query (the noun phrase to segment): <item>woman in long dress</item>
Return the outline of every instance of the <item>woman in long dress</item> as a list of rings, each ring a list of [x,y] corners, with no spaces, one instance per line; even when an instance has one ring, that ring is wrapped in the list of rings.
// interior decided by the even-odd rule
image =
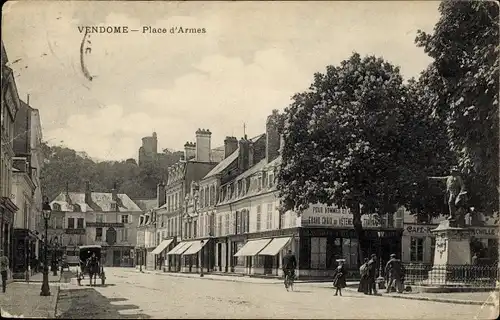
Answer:
[[[341,259],[340,259],[338,260],[337,260],[339,264],[337,268],[336,268],[334,272],[333,285],[336,289],[335,294],[335,296],[339,295],[342,296],[342,294],[341,289],[346,287],[346,271],[343,265],[345,260]]]

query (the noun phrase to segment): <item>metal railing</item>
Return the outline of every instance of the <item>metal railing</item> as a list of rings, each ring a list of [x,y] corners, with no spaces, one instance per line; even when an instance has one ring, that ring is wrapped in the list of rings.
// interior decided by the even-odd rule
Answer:
[[[499,269],[497,264],[481,265],[439,265],[411,263],[403,265],[403,271],[404,283],[410,285],[426,285],[430,286],[437,285],[453,285],[462,286],[485,287],[494,287],[499,275]]]

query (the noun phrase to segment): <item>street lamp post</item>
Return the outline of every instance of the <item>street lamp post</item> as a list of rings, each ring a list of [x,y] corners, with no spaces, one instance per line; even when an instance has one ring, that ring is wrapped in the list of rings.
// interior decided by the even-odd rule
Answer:
[[[202,254],[203,250],[204,240],[201,240],[200,243],[201,247],[200,252],[200,277],[204,277],[203,268],[203,252]]]
[[[48,221],[51,215],[51,208],[47,197],[44,197],[44,200],[42,208],[42,214],[44,219],[45,225],[45,232],[44,255],[44,259],[43,280],[40,295],[43,296],[51,296],[49,285],[48,278],[48,268],[47,249],[48,235],[47,237],[48,225]]]
[[[383,271],[382,260],[382,238],[384,237],[385,233],[384,231],[378,231],[379,241],[379,254],[378,252],[379,258],[379,276],[377,279],[379,290],[385,288],[384,278],[382,275]]]

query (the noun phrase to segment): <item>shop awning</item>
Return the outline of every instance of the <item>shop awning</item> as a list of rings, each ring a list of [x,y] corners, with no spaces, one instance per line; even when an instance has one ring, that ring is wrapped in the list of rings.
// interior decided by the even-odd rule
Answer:
[[[152,254],[156,254],[155,255],[159,254],[165,250],[173,241],[173,239],[169,239],[167,240],[163,240],[152,252]]]
[[[203,246],[200,241],[193,241],[191,246],[182,254],[184,255],[189,255],[196,254],[206,245],[208,241],[204,239]]]
[[[192,245],[192,243],[190,242],[182,242],[180,243],[170,251],[166,254],[169,255],[180,255]]]
[[[282,250],[285,245],[290,241],[291,237],[286,237],[284,238],[274,238],[260,253],[259,251],[259,255],[263,255],[274,256],[278,254],[280,250]]]
[[[258,240],[252,240],[247,242],[234,256],[253,256],[258,254],[271,240],[272,239],[262,239]]]

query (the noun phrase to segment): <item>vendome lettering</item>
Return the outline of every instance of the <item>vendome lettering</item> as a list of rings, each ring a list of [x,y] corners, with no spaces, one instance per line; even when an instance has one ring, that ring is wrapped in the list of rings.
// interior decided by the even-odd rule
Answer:
[[[128,26],[78,26],[78,29],[80,33],[85,33],[83,32],[90,33],[129,33],[129,30]]]

